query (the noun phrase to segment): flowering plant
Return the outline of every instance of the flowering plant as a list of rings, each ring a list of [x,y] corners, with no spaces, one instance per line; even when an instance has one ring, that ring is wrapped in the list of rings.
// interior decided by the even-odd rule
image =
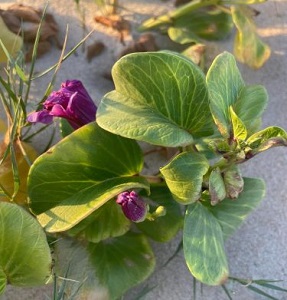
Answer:
[[[63,235],[66,239],[55,243],[57,273],[66,268],[75,277],[80,264],[81,268],[92,265],[85,275],[92,279],[83,284],[88,286],[95,285],[108,299],[116,299],[133,286],[146,279],[154,269],[155,258],[149,243],[149,239],[162,242],[170,241],[182,228],[183,249],[186,263],[192,275],[201,282],[208,285],[222,285],[230,276],[223,242],[234,233],[248,215],[260,202],[264,196],[264,182],[260,179],[242,177],[239,166],[260,153],[276,146],[287,146],[287,134],[285,130],[274,126],[259,130],[261,117],[266,106],[268,97],[265,88],[259,85],[245,85],[233,56],[225,51],[215,59],[206,76],[191,60],[172,51],[130,54],[120,59],[114,66],[112,71],[115,89],[104,96],[97,109],[79,81],[66,81],[59,92],[54,92],[44,103],[44,109],[27,117],[31,121],[46,121],[55,116],[66,118],[75,130],[71,133],[63,132],[64,138],[35,161],[30,170],[28,178],[29,207],[49,236],[56,238]],[[172,156],[163,156],[158,169],[150,170],[144,151],[145,147],[155,147],[151,152],[173,152]],[[66,258],[61,254],[64,249],[70,253]],[[78,259],[84,251],[85,260]]]

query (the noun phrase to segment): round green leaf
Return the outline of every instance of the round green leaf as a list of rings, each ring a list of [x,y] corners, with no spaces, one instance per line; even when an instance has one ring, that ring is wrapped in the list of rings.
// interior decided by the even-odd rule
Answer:
[[[165,178],[166,183],[172,194],[175,200],[182,204],[189,204],[196,201],[200,198],[201,194],[203,177],[209,169],[209,163],[207,159],[201,154],[188,152],[184,152],[175,157],[171,162],[159,170]]]
[[[109,290],[110,299],[117,299],[125,292],[132,287],[144,281],[153,272],[155,265],[155,258],[147,238],[143,234],[130,233],[127,234],[120,237],[111,239],[95,244],[90,244],[88,249],[90,253],[91,262],[95,268],[96,274],[99,280],[99,282]]]
[[[65,293],[69,299],[73,299],[72,295],[76,295],[76,299],[111,299],[109,300],[119,299],[127,290],[144,281],[153,272],[155,265],[155,258],[147,238],[143,234],[128,233],[120,237],[108,239],[99,243],[89,243],[86,247],[74,241],[64,239],[56,243],[55,248],[55,254],[58,258],[56,262],[57,271],[57,275],[63,278],[71,278],[77,282],[65,281]]]
[[[187,145],[193,143],[193,136],[210,134],[212,118],[209,107],[209,99],[203,72],[191,61],[185,57],[175,53],[167,52],[150,52],[148,53],[134,53],[121,58],[114,66],[112,72],[116,90],[109,93],[103,98],[97,112],[97,121],[100,126],[109,131],[116,134],[157,145],[174,147]]]
[[[4,291],[6,283],[18,286],[33,286],[45,284],[51,275],[51,257],[49,245],[48,245],[45,234],[38,222],[27,212],[22,208],[14,204],[4,202],[0,202],[0,293]]]
[[[183,245],[185,260],[190,271],[195,278],[205,284],[210,285],[221,285],[228,279],[228,265],[224,249],[222,229],[218,221],[200,202],[196,202],[196,203],[189,205],[186,214],[184,222],[183,239]]]
[[[30,200],[30,206],[34,213],[38,215],[38,219],[42,226],[45,226],[47,231],[54,232],[66,230],[71,228],[89,215],[98,208],[118,194],[128,189],[141,188],[149,189],[147,181],[143,178],[135,175],[139,173],[143,166],[143,162],[141,150],[137,143],[134,141],[117,136],[105,131],[98,127],[96,123],[91,123],[77,130],[68,136],[36,160],[30,170],[28,181],[28,188]]]

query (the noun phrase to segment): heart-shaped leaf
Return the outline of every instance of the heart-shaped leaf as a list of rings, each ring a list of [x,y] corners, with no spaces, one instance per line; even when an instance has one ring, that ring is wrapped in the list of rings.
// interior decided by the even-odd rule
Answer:
[[[259,37],[256,32],[256,27],[253,21],[253,16],[252,18],[253,10],[246,5],[236,5],[231,7],[231,12],[234,24],[237,28],[237,32],[234,43],[234,51],[235,55],[239,61],[246,64],[251,67],[257,69],[263,66],[264,63],[269,59],[271,52],[269,46],[264,43]]]
[[[182,213],[179,204],[175,202],[170,192],[166,186],[159,186],[151,186],[151,195],[149,198],[158,206],[162,206],[165,208],[166,212],[164,216],[161,216],[152,221],[147,219],[144,222],[136,223],[136,226],[149,237],[159,242],[167,242],[173,238],[177,233],[182,226]],[[153,213],[154,209],[151,203],[150,206],[150,213]]]
[[[210,285],[219,285],[224,283],[228,277],[228,265],[224,249],[222,229],[218,221],[199,201],[188,206],[184,222],[183,239],[183,245],[185,260],[190,271],[195,278],[205,284]]]
[[[121,58],[114,66],[112,72],[116,90],[109,93],[103,98],[97,112],[97,122],[102,128],[119,135],[157,145],[174,147],[187,145],[193,143],[193,136],[210,134],[212,130],[211,125],[212,119],[209,107],[209,99],[203,72],[192,61],[181,55],[169,52],[150,52],[148,53],[134,53]]]
[[[49,245],[48,245],[45,234],[41,227],[34,217],[33,217],[21,207],[14,204],[4,202],[0,202],[0,288],[0,294],[3,292],[7,283],[18,286],[33,286],[45,284],[51,275],[51,263],[52,263]]]
[[[69,230],[69,235],[75,236],[79,239],[84,239],[90,242],[96,243],[102,240],[113,237],[119,236],[125,234],[129,230],[131,222],[126,218],[121,209],[119,205],[114,201],[109,201],[86,218],[78,224]]]
[[[226,199],[221,202],[217,205],[213,207],[209,206],[210,207],[210,211],[218,221],[220,224],[223,232],[223,236],[225,240],[232,235],[240,226],[248,215],[251,212],[257,207],[263,198],[265,194],[265,186],[264,181],[260,179],[250,178],[244,178],[244,187],[243,191],[239,194],[238,198],[234,200],[230,199]]]
[[[143,178],[135,175],[139,173],[143,166],[143,162],[141,150],[137,143],[134,141],[117,136],[105,131],[98,127],[96,123],[91,123],[77,130],[65,138],[55,146],[36,160],[31,169],[29,175],[29,186],[30,206],[34,213],[38,215],[38,219],[42,226],[45,226],[47,231],[53,232],[66,230],[71,228],[118,194],[126,190],[136,188],[142,188],[149,189],[147,181]]]
[[[210,106],[213,117],[216,124],[221,134],[225,137],[230,137],[231,123],[229,111],[229,107],[233,105],[237,100],[241,90],[244,86],[244,82],[239,71],[234,58],[230,53],[224,52],[216,57],[211,66],[208,72],[207,77],[207,84],[210,95]]]
[[[172,194],[175,200],[182,204],[189,204],[196,201],[200,198],[201,194],[203,175],[207,172],[209,167],[209,163],[207,159],[201,154],[188,152],[185,152],[178,155],[168,164],[159,170],[165,178],[166,183]]]

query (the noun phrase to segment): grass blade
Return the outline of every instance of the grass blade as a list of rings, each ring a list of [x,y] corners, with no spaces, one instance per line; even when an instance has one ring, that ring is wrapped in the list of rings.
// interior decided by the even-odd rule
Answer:
[[[223,288],[223,289],[229,300],[233,300],[226,286],[224,284],[220,286]]]

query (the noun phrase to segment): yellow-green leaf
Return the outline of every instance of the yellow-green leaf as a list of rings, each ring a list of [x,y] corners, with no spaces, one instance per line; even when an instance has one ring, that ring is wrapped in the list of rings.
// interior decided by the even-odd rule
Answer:
[[[234,47],[234,53],[238,60],[248,65],[249,67],[257,69],[263,66],[265,62],[269,59],[271,52],[269,46],[262,41],[259,37],[256,32],[256,27],[253,21],[251,8],[244,6],[237,5],[231,7],[232,18],[237,29],[237,33],[235,38]]]

